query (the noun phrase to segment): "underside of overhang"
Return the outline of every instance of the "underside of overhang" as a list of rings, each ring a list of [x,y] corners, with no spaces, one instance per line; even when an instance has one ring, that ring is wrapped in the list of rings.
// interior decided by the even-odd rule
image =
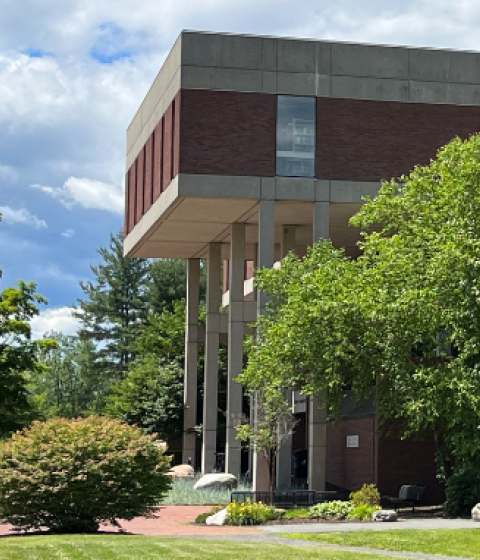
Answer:
[[[222,258],[227,259],[229,254],[230,232],[230,224],[238,222],[246,224],[246,258],[254,261],[258,236],[258,213],[259,201],[255,199],[216,198],[194,197],[176,197],[167,210],[157,217],[153,214],[159,210],[153,206],[126,239],[126,254],[132,257],[155,258],[206,258],[208,242],[222,242]],[[277,201],[275,206],[276,244],[276,258],[280,259],[280,248],[283,225],[296,226],[296,252],[301,255],[305,253],[307,246],[312,245],[313,217],[313,202],[287,201]],[[357,246],[360,231],[348,225],[349,218],[362,206],[358,203],[330,203],[330,237],[335,246],[345,248],[348,255],[355,256],[359,253]],[[131,241],[136,237],[136,243]]]

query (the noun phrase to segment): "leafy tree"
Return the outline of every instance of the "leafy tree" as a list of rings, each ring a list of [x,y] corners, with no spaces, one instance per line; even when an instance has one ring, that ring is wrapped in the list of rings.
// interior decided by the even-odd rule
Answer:
[[[88,419],[65,419],[57,418],[44,422],[36,422],[28,429],[14,435],[11,440],[0,443],[0,519],[24,530],[46,527],[56,532],[67,533],[76,532],[87,533],[97,531],[101,522],[110,522],[118,526],[117,519],[131,519],[140,515],[151,515],[169,488],[171,480],[167,473],[170,465],[170,457],[164,455],[162,446],[150,436],[142,434],[140,430],[113,419],[91,415]]]
[[[103,247],[98,250],[103,262],[96,266],[90,266],[96,281],[80,282],[80,286],[86,295],[86,299],[79,299],[73,315],[81,320],[82,325],[78,335],[83,339],[92,341],[96,346],[97,359],[101,362],[104,374],[113,379],[123,379],[129,365],[135,359],[134,342],[140,325],[146,322],[148,311],[148,280],[149,264],[147,260],[138,258],[128,258],[123,256],[123,235],[120,231],[117,235],[111,235],[109,248]]]
[[[154,259],[151,264],[149,274],[150,278],[149,293],[149,300],[151,309],[153,313],[161,314],[164,310],[173,312],[177,302],[186,299],[186,260],[182,259]],[[200,278],[200,301],[205,301],[206,285],[206,281],[205,268],[202,266]]]
[[[0,438],[22,427],[32,419],[33,410],[28,387],[29,374],[42,370],[42,366],[38,361],[38,354],[52,346],[52,341],[48,340],[38,341],[31,341],[31,319],[39,313],[37,304],[47,302],[44,298],[36,292],[36,283],[26,283],[20,280],[17,287],[8,287],[0,292],[0,383],[1,387],[0,402]],[[0,278],[2,273],[0,268]]]
[[[125,379],[114,387],[106,410],[110,415],[141,427],[148,433],[156,433],[167,442],[171,442],[181,436],[183,429],[183,376],[185,325],[185,301],[177,301],[173,312],[166,310],[161,314],[152,315],[146,324],[140,327],[135,347],[138,357],[136,361],[131,367]]]
[[[276,488],[276,466],[277,458],[283,444],[293,433],[296,423],[291,407],[286,401],[282,390],[266,385],[262,390],[257,390],[253,395],[256,404],[253,422],[247,420],[237,426],[237,438],[243,442],[247,442],[250,448],[258,453],[262,454],[267,463],[270,493]]]
[[[318,243],[303,260],[291,255],[284,260],[280,269],[266,270],[259,274],[260,288],[273,296],[269,316],[259,320],[260,340],[251,350],[249,365],[240,379],[251,388],[268,383],[282,387],[301,387],[304,392],[325,398],[333,414],[337,414],[345,388],[354,388],[359,395],[376,390],[378,412],[382,421],[397,420],[403,436],[434,433],[440,471],[447,481],[455,474],[473,468],[478,474],[480,465],[480,442],[477,427],[480,423],[480,220],[480,135],[475,135],[465,142],[457,138],[440,150],[429,166],[416,168],[398,182],[385,182],[377,198],[366,203],[351,223],[364,229],[363,255],[355,262],[327,242]]]
[[[75,418],[93,412],[102,412],[106,395],[109,390],[109,382],[100,373],[98,364],[95,360],[95,347],[92,341],[79,339],[75,336],[67,336],[61,333],[49,333],[48,337],[56,342],[56,346],[44,354],[41,361],[46,366],[33,377],[32,384],[38,405],[45,418],[56,416]]]

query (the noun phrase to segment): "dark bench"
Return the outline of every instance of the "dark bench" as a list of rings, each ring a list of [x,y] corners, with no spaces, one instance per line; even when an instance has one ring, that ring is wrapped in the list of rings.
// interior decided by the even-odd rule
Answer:
[[[335,499],[337,493],[334,491],[320,491],[298,490],[276,490],[272,492],[266,491],[235,491],[231,493],[231,502],[245,503],[248,499],[252,502],[261,502],[268,505],[273,505],[279,508],[286,509],[296,507],[310,507],[318,503],[329,501]]]
[[[413,514],[415,510],[415,505],[417,505],[421,502],[425,488],[420,486],[412,485],[402,485],[399,491],[398,497],[383,496],[382,499],[389,502],[389,503],[393,504],[396,512],[399,507],[403,506],[408,507],[412,507]]]

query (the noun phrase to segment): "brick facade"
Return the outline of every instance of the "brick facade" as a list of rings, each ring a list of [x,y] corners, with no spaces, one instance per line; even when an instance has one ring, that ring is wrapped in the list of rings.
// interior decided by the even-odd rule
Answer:
[[[456,136],[466,138],[473,132],[480,131],[480,107],[375,101],[327,98],[318,98],[317,105],[316,175],[319,179],[365,181],[376,181],[398,177],[409,172],[417,164],[428,164],[431,158],[435,157],[437,150]]]
[[[212,174],[275,177],[276,113],[276,96],[266,94],[195,90],[183,90],[181,101],[181,146],[180,173]]]

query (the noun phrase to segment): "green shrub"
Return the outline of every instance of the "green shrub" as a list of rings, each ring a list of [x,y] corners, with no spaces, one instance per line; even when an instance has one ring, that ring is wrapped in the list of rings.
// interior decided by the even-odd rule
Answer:
[[[320,503],[315,505],[310,508],[310,517],[324,519],[335,519],[339,520],[346,519],[355,506],[352,501],[345,501],[336,500],[328,502]]]
[[[351,493],[350,496],[351,501],[357,506],[363,505],[374,506],[380,506],[381,497],[379,492],[375,484],[364,484],[361,489]]]
[[[374,512],[380,509],[380,507],[372,505],[365,504],[356,505],[348,514],[347,520],[371,520]]]
[[[274,507],[265,505],[261,502],[252,502],[248,500],[245,502],[232,502],[227,507],[227,524],[234,525],[258,525],[277,518],[277,515]]]
[[[45,527],[57,532],[95,532],[101,523],[106,521],[117,524],[117,518],[131,519],[137,515],[150,515],[169,487],[171,481],[167,475],[170,460],[156,443],[153,436],[144,435],[141,430],[105,417],[92,416],[86,419],[69,420],[56,418],[45,422],[35,422],[30,428],[17,433],[9,440],[0,442],[0,519],[24,530]]]
[[[289,510],[288,510],[283,514],[282,518],[283,520],[298,519],[307,519],[311,517],[310,514],[310,510],[306,508],[294,508]]]
[[[448,478],[446,485],[446,501],[444,507],[444,513],[446,517],[470,516],[472,507],[480,501],[480,478],[477,471],[473,469],[465,469],[454,474]]]

